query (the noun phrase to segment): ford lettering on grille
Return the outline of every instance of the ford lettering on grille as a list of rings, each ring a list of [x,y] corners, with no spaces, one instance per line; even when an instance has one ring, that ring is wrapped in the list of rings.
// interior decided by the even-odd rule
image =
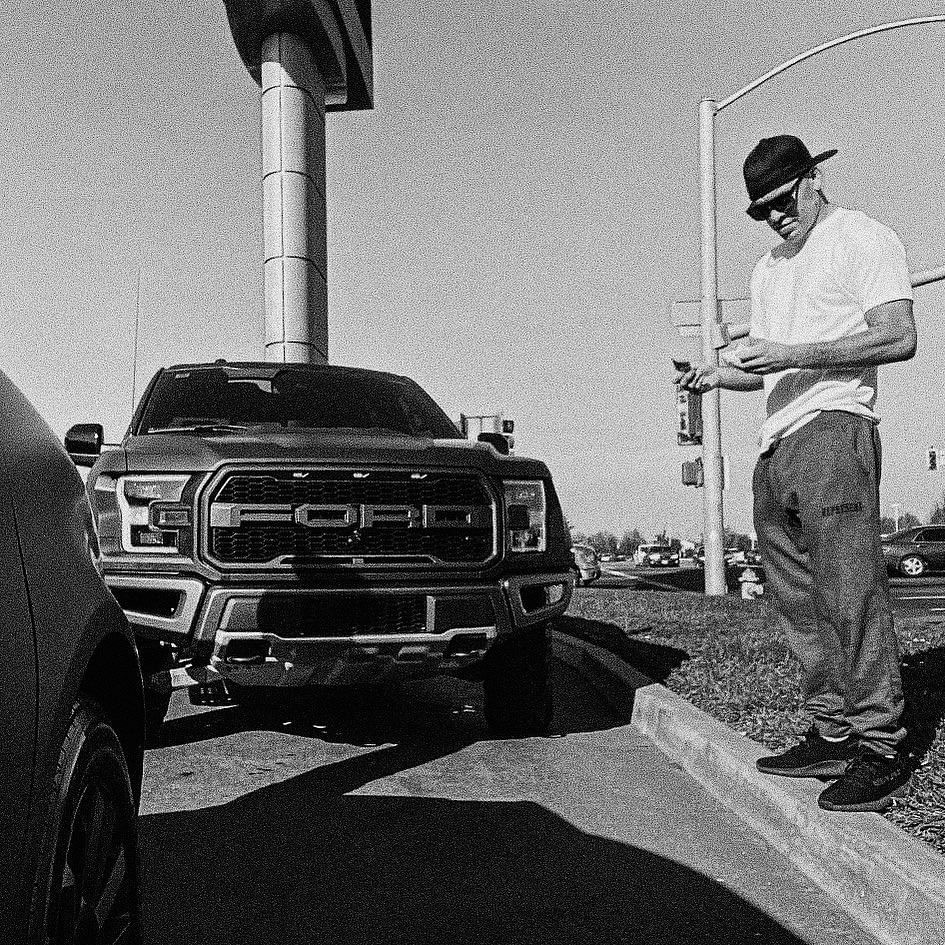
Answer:
[[[417,473],[372,470],[370,474],[336,470],[294,470],[264,471],[258,470],[227,473],[211,492],[207,508],[209,557],[226,566],[291,568],[326,560],[359,565],[408,564],[470,565],[485,562],[495,553],[493,498],[477,476],[431,472]]]

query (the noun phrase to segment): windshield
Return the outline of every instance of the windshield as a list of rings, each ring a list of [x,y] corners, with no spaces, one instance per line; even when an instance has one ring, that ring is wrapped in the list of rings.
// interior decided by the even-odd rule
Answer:
[[[418,385],[406,379],[357,369],[288,367],[275,369],[217,366],[163,371],[151,392],[138,425],[137,433],[187,433],[233,435],[248,429],[269,428],[280,431],[329,429],[437,438],[462,438],[448,417]]]

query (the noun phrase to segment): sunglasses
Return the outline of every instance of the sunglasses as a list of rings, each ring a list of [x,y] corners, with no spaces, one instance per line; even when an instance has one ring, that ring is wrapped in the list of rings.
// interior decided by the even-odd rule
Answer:
[[[746,211],[750,218],[757,221],[765,221],[771,212],[775,211],[784,214],[793,214],[796,210],[799,187],[804,176],[797,180],[792,188],[784,193],[756,206],[750,208]]]

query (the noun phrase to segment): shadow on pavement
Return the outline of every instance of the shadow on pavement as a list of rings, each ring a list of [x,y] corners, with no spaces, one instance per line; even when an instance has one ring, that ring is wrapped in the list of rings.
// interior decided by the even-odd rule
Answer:
[[[945,716],[945,647],[935,647],[930,649],[902,656],[900,665],[906,705],[902,721],[908,732],[903,747],[913,761],[917,763],[926,753],[936,739],[937,732]]]
[[[671,672],[690,656],[686,651],[673,647],[631,638],[621,627],[613,623],[563,615],[554,622],[554,629],[602,647],[618,655],[634,668],[654,682],[664,682]]]
[[[421,744],[433,758],[437,744],[450,752],[458,746],[489,738],[482,717],[481,684],[443,677],[386,686],[322,688],[301,691],[283,690],[266,712],[236,705],[166,720],[156,740],[156,748],[186,745],[250,731],[268,731],[350,745]],[[623,723],[608,709],[592,703],[593,697],[574,670],[555,660],[552,667],[554,711],[550,734],[556,735],[603,730]],[[464,703],[456,704],[457,690]]]
[[[143,902],[148,944],[235,945],[246,943],[378,945],[382,943],[501,943],[595,943],[719,943],[796,943],[800,940],[762,912],[700,874],[652,853],[582,832],[557,815],[532,802],[473,802],[402,796],[351,796],[346,793],[391,771],[401,770],[407,758],[395,748],[340,762],[255,791],[219,807],[142,817]]]

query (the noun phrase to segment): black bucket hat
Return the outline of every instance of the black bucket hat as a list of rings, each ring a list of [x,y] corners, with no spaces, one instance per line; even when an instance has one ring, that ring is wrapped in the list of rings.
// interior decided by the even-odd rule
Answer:
[[[817,164],[837,154],[838,149],[830,149],[813,157],[801,139],[792,135],[778,135],[762,139],[749,154],[744,163],[743,171],[747,191],[752,202],[748,207],[749,212],[757,206],[762,198],[774,190],[801,177]]]

